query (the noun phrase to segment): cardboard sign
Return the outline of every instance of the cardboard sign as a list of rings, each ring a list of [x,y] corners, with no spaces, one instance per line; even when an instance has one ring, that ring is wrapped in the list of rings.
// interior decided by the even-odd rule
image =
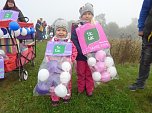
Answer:
[[[58,41],[54,42],[49,41],[47,44],[46,49],[45,55],[56,56],[70,56],[72,53],[72,43],[61,41],[63,42],[56,42]]]
[[[0,79],[3,79],[4,77],[4,61],[3,57],[0,57]]]
[[[55,45],[53,49],[53,54],[64,54],[65,50],[65,45]]]
[[[20,12],[9,10],[0,10],[0,20],[10,20],[17,21],[19,13]]]
[[[81,26],[76,29],[76,31],[80,45],[80,46],[82,50],[82,52],[84,55],[88,53],[97,51],[103,49],[110,48],[110,45],[105,34],[103,29],[101,25],[97,22],[96,24],[85,23],[87,24]]]

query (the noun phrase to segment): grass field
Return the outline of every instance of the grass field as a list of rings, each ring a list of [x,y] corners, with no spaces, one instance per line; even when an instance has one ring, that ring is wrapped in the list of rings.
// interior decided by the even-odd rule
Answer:
[[[8,74],[4,80],[0,80],[0,113],[94,113],[148,113],[152,113],[152,79],[151,75],[150,77],[147,81],[146,87],[144,90],[140,90],[135,92],[132,92],[128,90],[128,85],[134,82],[135,81],[138,70],[138,65],[134,64],[116,65],[119,76],[119,80],[113,80],[108,83],[97,86],[92,97],[87,97],[85,93],[81,95],[78,96],[76,92],[77,92],[76,83],[76,75],[74,72],[73,77],[73,87],[72,98],[69,104],[65,104],[61,101],[59,106],[57,107],[52,107],[48,96],[33,96],[33,89],[35,86],[37,82],[37,74],[38,70],[43,58],[46,44],[46,42],[42,42],[37,44],[37,57],[35,60],[36,65],[33,67],[29,64],[24,67],[28,70],[29,76],[28,80],[20,82],[18,79],[18,73],[16,72],[11,72],[9,75]]]

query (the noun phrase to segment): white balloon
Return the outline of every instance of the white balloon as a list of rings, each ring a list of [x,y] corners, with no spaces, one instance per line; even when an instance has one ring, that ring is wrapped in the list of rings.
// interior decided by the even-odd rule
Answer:
[[[10,38],[10,36],[8,32],[7,34],[3,35],[3,38]]]
[[[101,80],[101,74],[98,72],[93,72],[92,76],[93,80],[97,82]]]
[[[15,37],[18,37],[20,34],[20,29],[19,29],[15,31],[14,30]]]
[[[60,79],[61,83],[68,83],[70,80],[71,76],[69,72],[62,72],[60,75]]]
[[[41,69],[38,73],[38,80],[43,81],[47,80],[49,77],[49,71],[46,69]]]
[[[24,28],[22,28],[21,36],[22,34],[22,36],[26,36],[27,34],[27,30]]]
[[[4,35],[2,30],[0,28],[0,38],[4,36],[2,35]]]
[[[111,77],[114,78],[117,74],[116,68],[113,66],[111,68],[110,66],[107,70],[107,72],[109,72]]]
[[[110,67],[114,65],[114,62],[112,57],[106,57],[105,59],[105,63],[106,67]]]
[[[90,57],[87,61],[89,66],[95,66],[96,62],[96,59],[94,57]]]
[[[62,68],[62,70],[69,72],[71,69],[71,64],[70,63],[66,61],[67,62],[63,62],[61,66]]]
[[[61,84],[59,84],[59,85],[55,87],[54,91],[57,96],[60,97],[65,97],[67,94],[67,90],[66,86],[65,86]]]

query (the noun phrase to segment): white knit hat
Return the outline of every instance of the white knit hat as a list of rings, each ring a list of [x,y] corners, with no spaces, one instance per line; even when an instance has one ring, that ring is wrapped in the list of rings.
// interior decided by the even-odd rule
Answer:
[[[55,19],[54,25],[54,29],[56,32],[57,28],[65,28],[67,32],[68,30],[68,24],[66,20],[60,18],[56,20]]]
[[[79,12],[81,16],[82,17],[84,13],[89,11],[90,12],[91,12],[93,16],[94,14],[93,5],[89,3],[87,3],[79,9]]]

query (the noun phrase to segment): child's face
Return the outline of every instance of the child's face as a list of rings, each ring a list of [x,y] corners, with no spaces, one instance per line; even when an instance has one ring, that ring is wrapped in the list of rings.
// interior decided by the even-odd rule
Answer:
[[[14,7],[14,3],[10,1],[7,2],[9,8],[10,6],[11,8]]]
[[[55,33],[57,38],[65,38],[67,36],[67,32],[65,28],[57,28],[56,33]]]
[[[93,18],[93,16],[91,12],[86,12],[82,15],[81,19],[91,23],[91,21]]]

